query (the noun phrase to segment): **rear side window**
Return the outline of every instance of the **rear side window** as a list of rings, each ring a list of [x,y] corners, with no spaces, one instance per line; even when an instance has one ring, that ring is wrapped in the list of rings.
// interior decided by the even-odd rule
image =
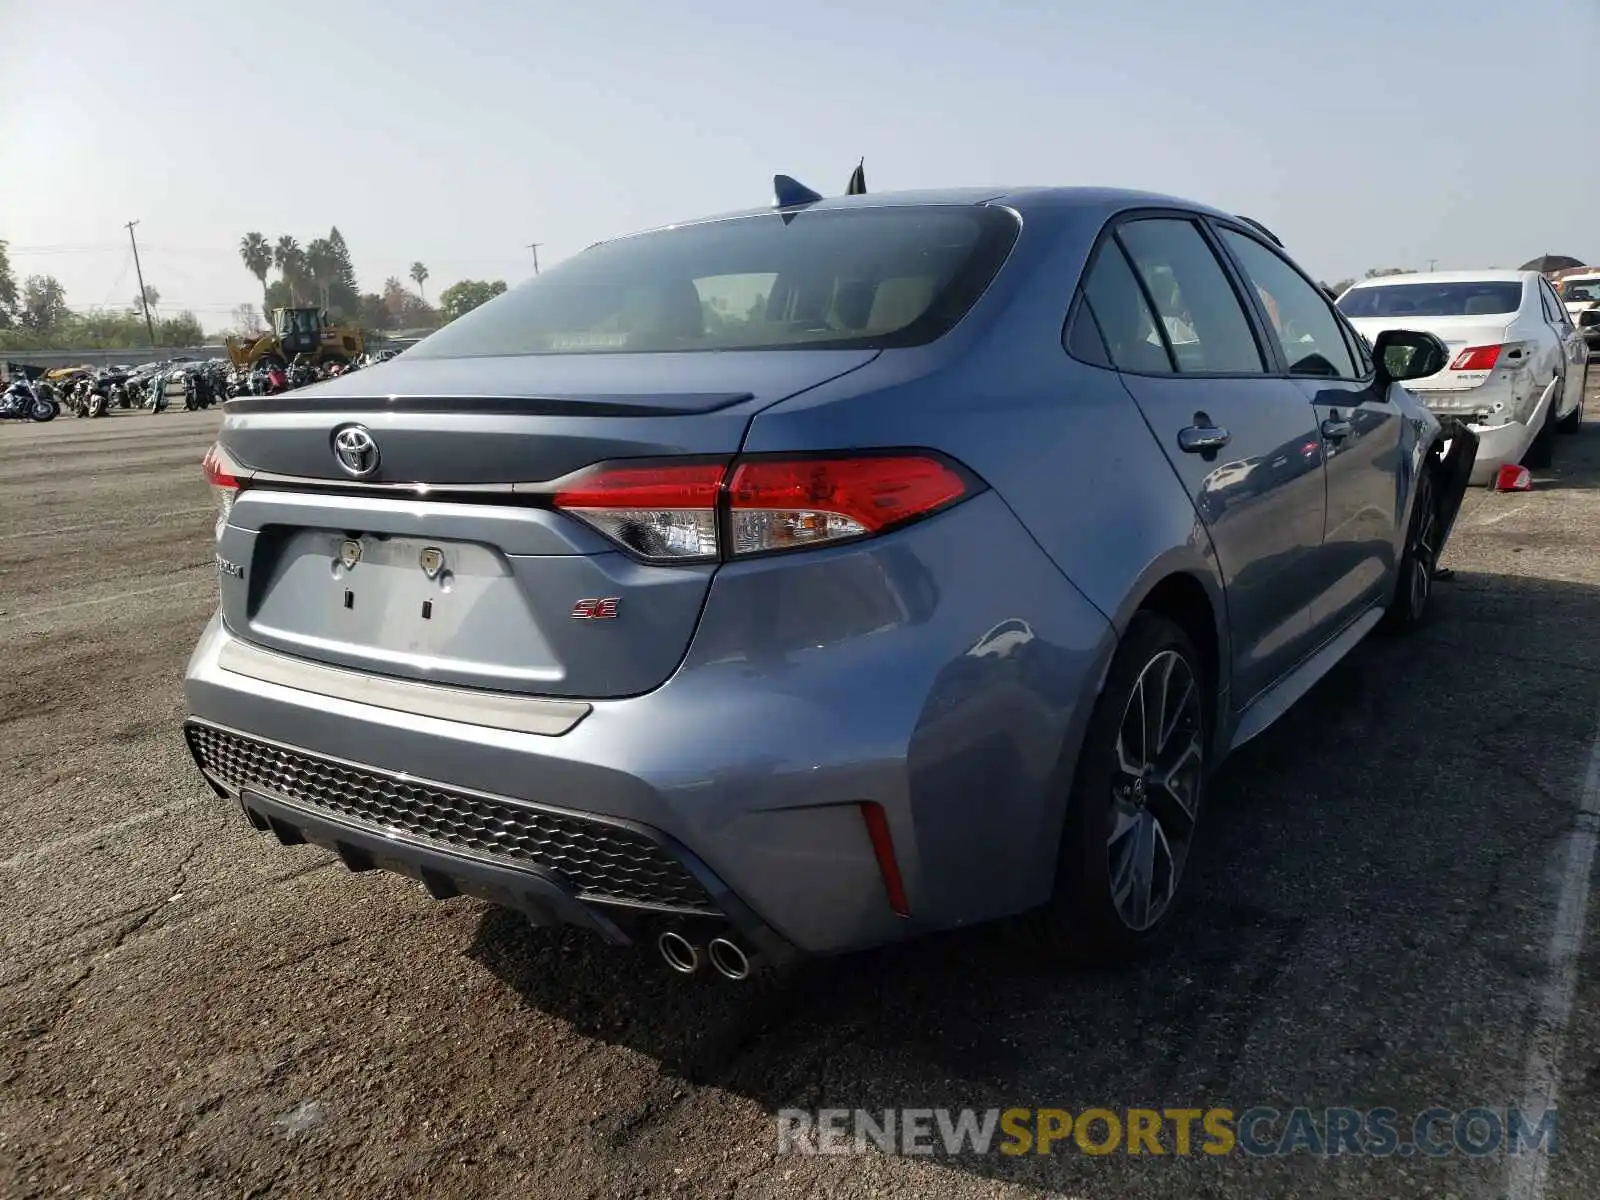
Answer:
[[[1122,250],[1114,239],[1106,239],[1101,245],[1085,277],[1082,293],[1113,364],[1119,369],[1142,373],[1171,373],[1174,368],[1153,314]]]
[[[592,247],[444,327],[407,353],[418,358],[458,358],[507,355],[676,352],[823,348],[885,348],[923,344],[939,337],[962,318],[994,278],[1018,235],[1017,219],[1000,208],[948,205],[816,210],[711,221],[629,237]]]
[[[1322,377],[1361,378],[1338,320],[1324,294],[1278,254],[1251,237],[1226,228],[1220,234],[1253,287],[1280,342],[1290,374]]]
[[[1086,300],[1081,300],[1071,311],[1064,343],[1067,350],[1075,359],[1097,367],[1110,368],[1114,365],[1111,361],[1105,343]]]
[[[1264,372],[1263,359],[1243,308],[1220,263],[1193,222],[1177,219],[1138,219],[1120,225],[1117,232],[1160,317],[1179,371],[1259,374]]]
[[[1540,296],[1544,305],[1546,318],[1553,325],[1560,328],[1570,324],[1565,308],[1548,284],[1541,281],[1540,288]]]

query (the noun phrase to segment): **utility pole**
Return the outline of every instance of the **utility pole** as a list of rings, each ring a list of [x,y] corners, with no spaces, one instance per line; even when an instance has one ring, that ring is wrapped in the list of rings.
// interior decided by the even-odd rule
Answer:
[[[1429,259],[1429,271],[1432,272],[1436,268],[1437,259]]]
[[[533,257],[535,275],[539,275],[539,267],[537,249],[543,243],[532,243],[527,246],[532,251]]]
[[[136,240],[133,230],[139,221],[130,221],[126,226],[129,232],[140,291],[140,306],[143,312],[152,349],[156,349],[156,340],[146,292],[142,277],[142,270],[139,259]]]

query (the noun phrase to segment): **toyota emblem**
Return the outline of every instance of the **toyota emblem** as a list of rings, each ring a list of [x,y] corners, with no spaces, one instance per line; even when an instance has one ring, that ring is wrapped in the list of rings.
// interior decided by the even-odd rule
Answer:
[[[371,477],[377,470],[381,460],[378,445],[367,428],[360,425],[349,425],[336,430],[333,439],[333,446],[336,459],[343,470],[349,475],[357,479]]]

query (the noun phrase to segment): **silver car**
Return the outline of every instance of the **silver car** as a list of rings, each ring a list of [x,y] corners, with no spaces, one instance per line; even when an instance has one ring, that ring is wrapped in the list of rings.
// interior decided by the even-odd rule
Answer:
[[[222,602],[187,667],[188,743],[203,775],[263,832],[331,847],[352,869],[389,868],[417,877],[435,897],[472,894],[624,944],[645,938],[676,968],[743,977],[764,961],[839,952],[1031,911],[1051,945],[1100,955],[1137,951],[1169,923],[1213,766],[1260,731],[1381,622],[1402,629],[1421,621],[1474,449],[1470,430],[1444,428],[1397,381],[1442,367],[1445,348],[1429,333],[1387,332],[1374,353],[1258,224],[1176,199],[1100,189],[853,195],[679,225],[598,245],[447,326],[391,362],[280,397],[231,401],[205,468],[223,503],[215,534]]]

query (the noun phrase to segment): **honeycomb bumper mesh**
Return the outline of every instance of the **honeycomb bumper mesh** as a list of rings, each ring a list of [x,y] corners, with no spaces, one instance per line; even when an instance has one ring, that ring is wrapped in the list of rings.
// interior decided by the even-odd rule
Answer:
[[[235,790],[255,789],[309,811],[510,866],[522,866],[555,876],[580,899],[693,912],[716,911],[708,892],[673,854],[645,833],[632,828],[475,794],[348,764],[193,722],[184,729],[197,763],[213,779]]]

